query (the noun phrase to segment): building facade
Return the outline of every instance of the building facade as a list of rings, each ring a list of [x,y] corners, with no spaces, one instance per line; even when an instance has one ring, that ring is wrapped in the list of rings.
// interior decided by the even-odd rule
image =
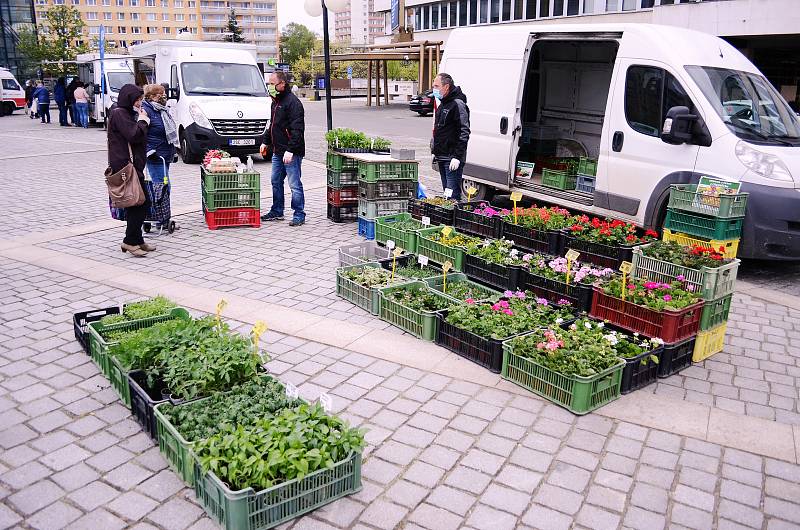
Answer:
[[[21,29],[35,23],[35,14],[33,0],[1,0],[0,5],[0,67],[8,68],[15,76],[22,75],[22,57],[17,53],[18,34]]]
[[[245,42],[257,45],[259,62],[264,62],[278,55],[278,29],[277,0],[265,1],[239,0],[34,0],[36,16],[40,18],[47,9],[54,5],[70,5],[78,10],[87,27],[87,39],[90,43],[98,38],[101,25],[105,26],[107,40],[111,47],[123,51],[133,45],[156,39],[173,39],[182,31],[188,31],[201,40],[224,40],[231,8],[235,11],[238,24],[242,29]]]
[[[345,10],[335,13],[335,37],[337,41],[349,43],[354,46],[361,46],[373,44],[376,38],[384,35],[384,14],[375,12],[374,0],[351,0]]]

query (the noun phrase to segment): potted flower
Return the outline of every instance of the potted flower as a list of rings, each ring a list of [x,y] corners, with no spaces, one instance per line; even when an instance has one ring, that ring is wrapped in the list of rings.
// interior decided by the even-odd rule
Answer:
[[[418,253],[427,257],[436,263],[443,264],[447,261],[451,262],[455,270],[459,271],[463,270],[464,255],[466,249],[470,244],[479,243],[481,240],[472,236],[465,235],[458,232],[450,227],[434,227],[421,230],[418,233]]]
[[[513,247],[514,242],[506,239],[488,239],[480,242],[474,241],[467,246],[463,270],[468,276],[484,284],[500,289],[517,289],[521,284],[520,273],[525,262],[523,253]]]
[[[380,307],[380,318],[415,336],[424,340],[431,341],[435,340],[439,322],[437,316],[438,312],[447,308],[453,303],[451,299],[438,291],[429,289],[424,282],[417,281],[380,289],[381,302]]]
[[[568,304],[559,305],[551,304],[546,300],[520,291],[505,293],[512,295],[493,303],[481,303],[472,301],[461,306],[455,306],[439,314],[440,322],[436,343],[496,373],[500,373],[502,361],[502,342],[509,338],[543,326],[556,325],[573,318],[571,310]]]
[[[717,250],[698,245],[684,246],[672,241],[655,241],[634,249],[632,274],[637,277],[646,278],[653,281],[668,282],[675,278],[679,277],[705,300],[715,300],[733,293],[738,270],[740,259],[725,259],[724,254],[724,247]]]
[[[590,311],[593,292],[593,286],[613,276],[615,271],[609,268],[597,267],[587,263],[575,262],[568,268],[567,258],[536,255],[523,257],[527,267],[523,272],[524,284],[526,288],[547,299],[554,302],[563,299],[569,300],[579,311]]]
[[[503,226],[503,216],[508,215],[510,211],[504,208],[502,209],[494,207],[485,201],[472,201],[457,204],[454,216],[454,226],[463,232],[480,237],[492,238],[496,239],[501,237]]]
[[[529,208],[516,208],[517,215],[515,220],[514,212],[510,211],[503,216],[503,236],[515,240],[515,245],[521,249],[530,252],[541,252],[556,255],[563,255],[563,229],[571,225],[574,218],[566,209],[555,207],[541,207],[533,206]]]
[[[659,337],[668,343],[674,343],[696,335],[700,324],[703,302],[698,296],[693,287],[677,280],[670,283],[655,282],[642,279],[627,279],[627,284],[623,284],[621,277],[614,277],[601,287],[595,286],[590,315],[610,322],[624,329],[651,337]]]
[[[619,220],[592,218],[584,215],[577,218],[575,222],[566,230],[565,241],[565,249],[573,249],[580,252],[584,260],[605,267],[617,270],[623,261],[631,261],[634,246],[649,242],[659,237],[655,231],[647,230],[643,236],[638,235],[635,225]]]

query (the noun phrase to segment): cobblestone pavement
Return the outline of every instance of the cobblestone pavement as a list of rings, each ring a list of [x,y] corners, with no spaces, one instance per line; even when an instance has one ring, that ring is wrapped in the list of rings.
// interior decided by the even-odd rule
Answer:
[[[271,372],[298,385],[303,396],[314,400],[323,389],[334,397],[334,407],[353,423],[368,428],[362,491],[282,527],[297,529],[358,528],[386,529],[511,528],[800,528],[800,465],[793,463],[625,421],[592,414],[580,418],[515,388],[493,388],[271,331],[265,336]],[[215,528],[139,426],[73,338],[71,313],[140,297],[132,293],[41,266],[3,257],[0,239],[0,528]],[[157,238],[158,252],[144,260],[127,259],[116,248],[122,227],[37,244],[68,256],[78,256],[218,291],[263,300],[339,320],[383,328],[385,324],[333,296],[337,246],[356,239],[354,225],[336,225],[324,219],[322,191],[309,192],[310,223],[297,230],[280,223],[253,229],[206,231],[197,212],[180,216],[181,231]],[[737,293],[724,352],[648,389],[658,395],[776,421],[775,426],[798,422],[799,312]],[[55,158],[28,157],[2,161],[1,178],[12,186],[12,196],[1,195],[3,238],[105,219],[108,210],[93,203],[103,190],[98,171],[80,175],[62,169],[65,154]],[[37,139],[43,153],[52,152],[44,134],[21,118],[3,118],[4,134],[19,128],[20,134],[2,137],[11,147]],[[177,174],[173,209],[199,203],[195,168]],[[92,151],[77,155],[83,167],[104,167],[104,152]],[[55,213],[38,227],[39,211],[27,210],[27,198]],[[319,186],[322,173],[309,165],[307,187]],[[49,199],[40,198],[59,179],[45,171],[67,173]],[[26,187],[12,172],[26,167]],[[97,131],[63,131],[86,136]],[[245,332],[250,324],[234,323]]]

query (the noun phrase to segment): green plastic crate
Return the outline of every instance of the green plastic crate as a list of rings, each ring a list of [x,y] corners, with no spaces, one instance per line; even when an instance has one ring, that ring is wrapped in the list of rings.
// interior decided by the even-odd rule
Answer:
[[[212,212],[218,209],[237,208],[260,208],[260,190],[242,190],[210,191],[203,188],[202,193],[203,203],[206,210]]]
[[[340,188],[346,186],[358,186],[358,172],[355,170],[338,171],[329,169],[327,171],[327,186],[335,188]]]
[[[170,422],[160,410],[175,406],[168,402],[155,405],[154,410],[157,425],[159,450],[178,475],[190,487],[194,485],[195,464],[197,459],[192,449],[193,443],[186,440]]]
[[[408,200],[393,199],[385,200],[370,200],[359,198],[358,202],[359,212],[359,217],[366,219],[373,220],[380,217],[406,212],[408,207]]]
[[[447,275],[447,286],[457,283],[467,283],[478,295],[474,300],[479,301],[493,299],[499,299],[503,293],[472,281],[463,273],[452,273]],[[444,287],[444,276],[436,276],[422,280],[432,289],[441,292]],[[457,303],[463,303],[463,300],[460,300],[446,293],[443,293],[444,296]]]
[[[130,386],[128,380],[128,370],[124,369],[116,358],[111,355],[106,355],[105,362],[107,363],[108,369],[107,375],[111,385],[119,396],[121,400],[127,407],[131,406]]]
[[[359,265],[342,267],[338,268],[336,274],[336,291],[337,295],[366,310],[375,315],[379,315],[380,303],[380,296],[379,289],[389,285],[384,285],[373,287],[366,287],[358,284],[346,278],[342,274],[343,271],[354,269],[361,269],[367,267],[381,268],[381,264],[372,262]],[[397,285],[407,282],[407,280],[396,275],[395,282],[391,285]]]
[[[429,290],[426,283],[422,281],[417,281],[404,284],[400,286],[394,286],[380,289],[381,300],[380,305],[380,318],[417,337],[427,341],[435,341],[438,329],[438,312],[422,312],[411,309],[388,298],[387,294],[394,289]],[[434,291],[430,291],[437,296],[451,303],[452,299]]]
[[[668,207],[676,210],[725,219],[736,218],[745,216],[749,193],[740,193],[729,195],[720,195],[719,197],[707,196],[697,193],[697,184],[678,184],[671,186]]]
[[[705,331],[709,330],[725,322],[727,322],[731,306],[733,293],[722,298],[706,302],[701,315],[700,330]]]
[[[633,249],[631,273],[633,277],[646,279],[652,281],[670,283],[679,276],[683,276],[686,284],[693,287],[698,296],[707,301],[720,299],[734,292],[740,260],[736,259],[718,268],[710,268],[694,269],[650,257],[644,255],[643,250],[647,245]]]
[[[168,314],[137,320],[106,325],[99,321],[89,323],[90,343],[90,350],[92,358],[106,377],[109,377],[110,371],[110,363],[107,359],[109,347],[115,345],[116,342],[107,342],[102,335],[109,332],[116,331],[133,331],[150,327],[160,322],[176,319],[190,320],[191,316],[185,308],[173,308]]]
[[[381,180],[407,180],[418,181],[419,164],[416,162],[369,162],[359,161],[358,172],[360,179],[366,182],[377,182]]]
[[[501,377],[510,381],[565,408],[578,415],[585,414],[617,399],[621,393],[622,373],[626,363],[621,358],[618,364],[592,377],[568,376],[557,373],[526,358],[514,354],[511,344],[514,339],[503,342],[503,359]]]
[[[542,169],[542,185],[548,187],[563,190],[575,190],[577,179],[577,175],[571,175],[565,170]]]
[[[357,172],[358,168],[358,161],[355,159],[336,152],[327,151],[326,162],[327,169],[339,172],[344,171]]]
[[[663,227],[674,232],[679,232],[693,236],[706,239],[725,240],[740,238],[744,219],[744,217],[734,218],[728,218],[706,217],[700,215],[692,214],[668,208],[666,219]]]
[[[580,157],[578,167],[578,173],[583,175],[592,176],[596,176],[598,160],[591,159],[587,157]]]
[[[210,516],[226,530],[262,530],[272,528],[347,495],[361,490],[361,454],[353,452],[345,459],[335,464],[333,468],[318,470],[300,479],[291,480],[257,492],[251,488],[233,492],[212,472],[203,473],[199,465],[195,463],[195,491],[198,501]]]
[[[227,173],[212,173],[207,171],[201,165],[201,176],[203,189],[212,192],[230,190],[251,189],[260,190],[261,181],[259,172]]]
[[[378,217],[376,220],[376,241],[385,245],[387,241],[392,240],[396,246],[401,248],[410,253],[416,253],[418,241],[418,230],[426,228],[418,221],[418,228],[414,229],[399,229],[394,226],[397,222],[414,220],[410,213],[397,213],[397,214]]]
[[[463,248],[449,247],[428,238],[429,235],[437,232],[441,232],[442,227],[433,227],[418,231],[418,238],[417,253],[426,256],[432,261],[438,264],[443,264],[447,261],[451,262],[455,271],[459,272],[463,270],[465,251]],[[453,236],[458,233],[455,229],[452,232]]]

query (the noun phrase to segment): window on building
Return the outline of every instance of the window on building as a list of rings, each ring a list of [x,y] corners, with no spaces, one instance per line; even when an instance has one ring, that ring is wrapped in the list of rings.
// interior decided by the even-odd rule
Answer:
[[[512,0],[502,0],[502,20],[505,21],[511,20],[511,16]]]
[[[458,3],[459,8],[458,19],[458,26],[467,26],[468,17],[467,8],[468,4],[468,0],[460,0]]]
[[[181,22],[184,21],[184,15],[182,14],[175,14],[175,21]]]
[[[131,13],[131,20],[136,21],[140,20],[140,14],[138,13]]]
[[[131,33],[134,34],[140,34],[141,32],[141,28],[137,26],[133,26],[135,27],[131,27]]]
[[[526,19],[530,20],[536,18],[536,0],[526,0]]]
[[[103,19],[106,20],[112,20],[113,18],[113,14],[109,12],[105,12],[104,14],[103,12]]]
[[[123,26],[118,26],[118,33],[121,34],[126,34],[127,32],[127,28]]]
[[[86,19],[89,20],[98,20],[98,13],[96,12],[87,12],[86,15]]]
[[[189,21],[192,22],[196,22],[197,20],[197,15],[195,14],[189,14]]]
[[[96,6],[97,4],[97,0],[86,0],[86,5],[89,6]]]
[[[171,32],[171,28],[169,27],[163,27],[163,33],[166,34],[170,34]]]
[[[121,12],[118,12],[117,15],[117,20],[125,20],[125,13]]]
[[[140,4],[140,0],[129,0],[129,5],[132,7],[138,7]]]
[[[458,24],[458,1],[449,1],[449,23],[450,27],[456,27]]]
[[[92,35],[99,35],[99,30],[100,30],[99,26],[90,26],[89,29],[89,34]]]
[[[435,4],[432,6],[431,17],[431,29],[439,29],[439,19],[440,9],[439,4]],[[370,31],[374,33],[376,28],[371,27]]]
[[[429,29],[430,10],[430,6],[422,6],[421,9],[421,28],[419,29],[425,30]]]
[[[169,13],[162,13],[162,21],[169,21],[170,19]]]
[[[156,27],[147,27],[146,30],[147,34],[157,34],[158,32],[158,28]]]
[[[127,48],[128,44],[126,40],[120,40],[119,42],[119,46],[123,48]]]
[[[65,5],[65,0],[54,0],[54,5]]]
[[[187,2],[187,6],[188,8],[192,8],[196,7],[196,1],[194,0],[188,0]]]
[[[116,0],[116,6],[118,7],[122,7],[124,4],[124,0]]]
[[[473,25],[477,24],[478,18],[478,0],[469,0],[469,25]]]
[[[74,5],[80,5],[80,0],[71,0],[71,4]]]
[[[169,0],[161,0],[161,7],[164,8],[168,8],[169,6]]]
[[[173,4],[175,8],[182,8],[183,6],[183,0],[174,0]]]
[[[514,0],[514,20],[522,20],[523,18],[524,0]]]
[[[491,4],[490,19],[490,23],[496,23],[500,21],[500,4],[502,0],[490,0]]]
[[[111,0],[102,0],[102,5],[105,6],[110,6],[111,4]]]
[[[156,5],[156,0],[145,0],[145,6],[148,7],[155,7]]]

